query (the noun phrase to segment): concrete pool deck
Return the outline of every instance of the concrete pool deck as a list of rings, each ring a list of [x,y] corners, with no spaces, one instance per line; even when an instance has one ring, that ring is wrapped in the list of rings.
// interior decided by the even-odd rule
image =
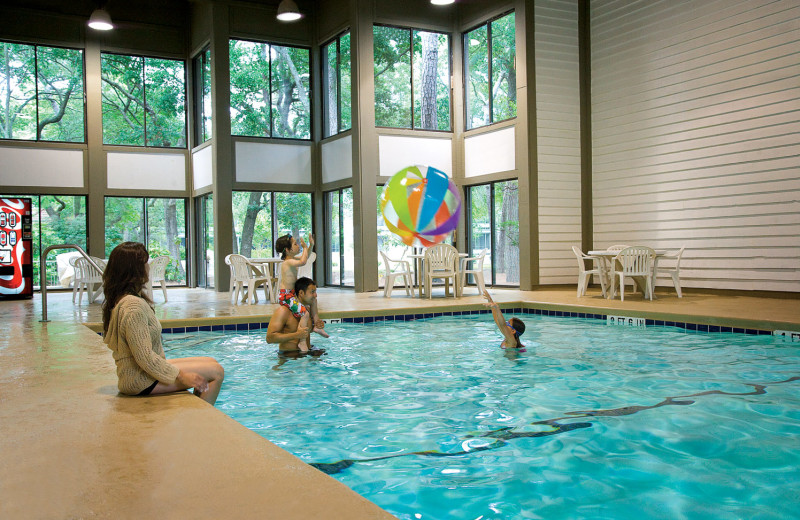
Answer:
[[[41,295],[30,301],[2,301],[0,355],[0,518],[279,518],[288,520],[318,518],[394,518],[377,506],[227,417],[224,413],[186,393],[144,398],[122,397],[117,393],[113,359],[99,336],[82,324],[100,322],[101,310],[98,304],[73,305],[71,292],[48,293],[49,323],[41,324]],[[577,299],[574,287],[560,287],[529,291],[492,289],[497,302],[519,302],[528,307],[576,312],[648,317],[667,321],[699,323],[763,330],[781,329],[800,332],[800,296],[783,298],[741,294],[714,294],[689,290],[680,300],[671,289],[659,288],[657,301],[645,301],[636,293],[624,302],[603,300],[596,289]],[[274,306],[269,304],[231,306],[228,293],[216,293],[206,289],[169,289],[169,303],[156,291],[156,312],[165,327],[179,324],[238,323],[267,320]],[[438,289],[433,300],[410,298],[396,289],[391,298],[383,298],[382,292],[356,294],[351,291],[323,288],[318,293],[323,317],[408,313],[437,310],[478,308],[482,300],[471,287],[461,299],[444,298],[443,289]]]

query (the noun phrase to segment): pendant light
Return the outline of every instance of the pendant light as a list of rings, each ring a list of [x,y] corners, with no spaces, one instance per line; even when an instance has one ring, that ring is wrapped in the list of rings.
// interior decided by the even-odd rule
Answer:
[[[303,14],[300,11],[296,3],[292,0],[282,0],[278,6],[277,19],[281,21],[288,22],[295,21],[303,18]]]

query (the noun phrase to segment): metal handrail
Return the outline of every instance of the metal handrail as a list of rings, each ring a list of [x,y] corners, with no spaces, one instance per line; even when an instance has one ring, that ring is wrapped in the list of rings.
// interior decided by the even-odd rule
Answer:
[[[47,295],[46,272],[46,258],[48,253],[54,249],[75,249],[97,270],[102,273],[103,269],[79,246],[75,244],[58,244],[47,247],[42,254],[40,258],[40,284],[42,296],[42,318],[39,322],[50,322],[47,318]]]

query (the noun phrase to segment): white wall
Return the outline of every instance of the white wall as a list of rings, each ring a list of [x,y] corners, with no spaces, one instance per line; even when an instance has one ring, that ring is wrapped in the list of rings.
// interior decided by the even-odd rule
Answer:
[[[252,142],[237,141],[235,145],[236,177],[237,182],[255,182],[285,184],[311,184],[311,146],[307,145]]]
[[[534,12],[535,32],[535,55],[538,171],[539,253],[539,275],[541,284],[554,284],[577,283],[577,261],[571,249],[573,245],[581,246],[581,193],[578,11],[577,2],[570,0],[536,0]]]
[[[352,138],[350,134],[341,138],[328,140],[321,145],[322,167],[322,182],[325,183],[347,178],[352,178],[353,172],[353,163]]]
[[[213,151],[212,144],[192,154],[193,189],[197,190],[204,187],[209,186],[213,183]]]
[[[107,188],[153,190],[171,190],[182,191],[186,189],[186,159],[183,153],[176,154],[120,153],[110,151],[107,155]]]
[[[42,187],[53,186],[75,188],[82,188],[84,184],[84,150],[44,149],[38,149],[23,147],[0,147],[0,186],[21,186]]]
[[[381,176],[391,176],[407,167],[417,165],[431,166],[442,171],[452,177],[452,137],[442,138],[414,137],[385,135],[379,135],[379,160]]]
[[[689,2],[591,2],[594,232],[595,246],[604,247],[613,243],[643,243],[659,248],[687,247],[681,271],[685,286],[730,289],[800,291],[800,78],[800,3],[793,1],[741,0],[696,0]]]
[[[516,170],[515,153],[515,128],[511,126],[499,130],[472,135],[464,139],[464,153],[465,177],[469,178],[489,174]]]

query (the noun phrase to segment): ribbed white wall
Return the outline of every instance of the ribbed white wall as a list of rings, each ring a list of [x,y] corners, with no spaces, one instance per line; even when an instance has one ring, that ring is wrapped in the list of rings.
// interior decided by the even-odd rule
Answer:
[[[681,269],[685,287],[757,290],[800,291],[800,51],[800,3],[796,0],[773,1],[765,0],[611,0],[591,2],[594,245],[602,248],[614,243],[644,244],[659,248],[687,247]]]
[[[536,0],[534,11],[538,173],[538,187],[540,284],[576,283],[577,265],[571,246],[581,244],[580,121],[578,21],[577,2],[573,0]]]

